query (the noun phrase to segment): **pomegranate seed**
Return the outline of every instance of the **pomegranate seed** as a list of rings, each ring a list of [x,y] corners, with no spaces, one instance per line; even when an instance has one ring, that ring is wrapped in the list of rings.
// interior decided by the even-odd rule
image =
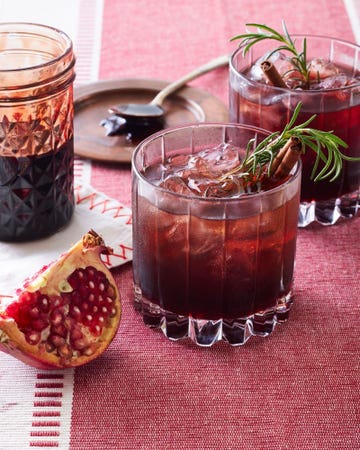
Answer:
[[[68,293],[70,292],[63,292],[61,295],[63,300],[63,304],[66,305],[70,304],[71,302],[72,304],[72,292]]]
[[[41,337],[41,333],[38,331],[30,331],[29,333],[25,335],[26,340],[29,344],[34,345],[38,344],[40,341]]]
[[[24,305],[25,304],[32,304],[34,300],[34,296],[33,293],[25,291],[24,293],[23,291],[19,297],[19,301]]]
[[[45,348],[48,353],[50,353],[54,351],[56,347],[51,343],[47,341],[45,344]]]
[[[74,304],[78,305],[82,303],[83,299],[82,298],[78,293],[77,291],[76,291],[72,293],[70,304]]]
[[[103,326],[105,323],[105,318],[102,316],[98,316],[98,320],[99,324]]]
[[[88,298],[89,301],[92,302],[95,300],[95,295],[92,293],[91,293]]]
[[[90,292],[89,286],[85,285],[81,285],[78,289],[78,293],[81,298],[87,298]]]
[[[40,318],[32,322],[32,326],[33,330],[40,331],[44,330],[49,324],[47,320],[43,319]]]
[[[101,326],[97,324],[98,325],[92,326],[90,330],[92,334],[96,336],[100,336],[102,332],[102,328]]]
[[[111,317],[111,318],[116,316],[117,313],[117,309],[114,307],[113,307],[110,312],[109,317]]]
[[[82,269],[77,269],[79,270],[76,270],[69,276],[67,280],[72,288],[75,290],[76,289],[78,289],[81,284],[83,277],[84,279],[84,273],[83,275]]]
[[[44,296],[41,296],[38,302],[39,307],[41,311],[45,313],[49,312],[50,306],[50,305],[48,297]]]
[[[80,320],[82,315],[80,310],[78,306],[74,305],[70,305],[69,314],[72,317],[76,320]]]
[[[100,284],[100,282],[102,282],[108,284],[108,281],[106,275],[101,271],[97,271],[97,278]]]
[[[93,314],[94,313],[98,312],[98,306],[94,305],[92,309]]]
[[[76,326],[78,327],[73,327],[75,328],[70,331],[70,339],[71,341],[75,341],[79,339],[83,338],[83,334],[80,328],[80,327]]]
[[[104,290],[105,292],[105,284],[101,282],[99,285],[99,290],[103,292]]]
[[[64,344],[65,344],[65,339],[62,337],[55,334],[51,335],[50,335],[48,339],[50,343],[51,343],[56,347],[58,347]]]
[[[73,352],[69,345],[67,344],[63,344],[65,345],[61,345],[58,349],[58,352],[59,356],[67,358],[71,358],[73,354]]]
[[[58,335],[62,337],[66,338],[68,331],[64,324],[60,323],[60,324],[51,327],[51,334]]]
[[[64,324],[68,330],[69,330],[73,329],[76,325],[77,321],[74,318],[70,317],[66,317],[64,323]]]
[[[58,325],[62,323],[64,319],[64,316],[62,312],[58,309],[57,309],[53,311],[52,312],[50,315],[50,320],[53,325]]]
[[[87,270],[88,278],[94,278],[96,274],[97,270],[92,266],[89,266],[85,269]]]
[[[94,346],[90,346],[86,348],[83,353],[84,355],[89,356],[93,355],[96,349],[97,348],[92,347]]]
[[[115,290],[113,286],[109,285],[107,289],[107,296],[111,298],[111,299],[115,299],[116,298],[116,294]]]
[[[95,284],[91,279],[89,282],[89,286],[92,291],[95,287]]]
[[[87,348],[88,343],[85,338],[79,338],[72,342],[72,346],[74,350],[83,350],[86,346]]]
[[[87,314],[83,319],[83,324],[85,325],[89,325],[91,324],[93,320],[93,316],[89,314]]]
[[[40,314],[40,312],[39,307],[36,306],[34,307],[30,309],[29,309],[28,313],[31,318],[38,318]]]

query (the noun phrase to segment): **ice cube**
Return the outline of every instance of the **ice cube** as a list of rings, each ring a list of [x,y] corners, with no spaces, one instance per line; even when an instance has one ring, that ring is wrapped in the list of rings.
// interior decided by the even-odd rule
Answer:
[[[160,187],[164,188],[172,192],[183,195],[191,195],[192,193],[191,189],[187,186],[186,182],[180,177],[177,175],[169,175],[160,185]]]
[[[283,53],[279,52],[278,52],[271,56],[270,60],[274,66],[275,66],[279,73],[283,76],[288,73],[293,71],[294,67],[292,63],[290,58]]]
[[[266,81],[266,77],[265,77],[261,68],[260,65],[263,59],[261,57],[261,59],[251,66],[246,75],[251,80],[265,83]]]
[[[240,178],[230,177],[225,180],[221,182],[211,183],[207,188],[203,196],[210,198],[225,198],[238,197],[245,192],[243,185]]]
[[[322,80],[318,83],[314,83],[311,85],[311,89],[316,89],[320,90],[327,89],[336,89],[348,86],[352,84],[356,81],[343,74],[338,74],[340,75],[332,76],[328,77]]]
[[[205,150],[199,153],[199,157],[196,162],[195,167],[199,174],[210,179],[217,178],[235,167],[239,164],[239,156],[238,149],[232,145],[228,143],[221,145],[215,149],[211,149]]]
[[[167,161],[167,165],[175,170],[175,169],[179,168],[183,168],[187,166],[192,156],[193,155],[185,154],[177,154],[179,155],[171,156]]]
[[[330,77],[334,77],[338,75],[339,71],[335,64],[330,61],[325,60],[321,58],[315,58],[310,61],[308,67],[310,79],[315,81],[324,79]]]

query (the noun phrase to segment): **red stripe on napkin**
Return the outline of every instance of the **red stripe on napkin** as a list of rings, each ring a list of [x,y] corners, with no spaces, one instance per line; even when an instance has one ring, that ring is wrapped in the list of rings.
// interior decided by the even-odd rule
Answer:
[[[56,421],[36,421],[38,422],[33,422],[32,425],[34,427],[51,427],[56,426],[56,427],[60,426],[60,422]],[[33,431],[32,433],[34,433]]]
[[[47,431],[43,432],[40,431],[36,432],[31,432],[30,435],[36,437],[56,437],[60,436],[60,432],[56,431]]]
[[[30,447],[59,447],[59,443],[58,442],[48,441],[43,441],[41,442],[30,442]]]
[[[59,411],[34,411],[33,413],[33,417],[58,417],[61,415]]]
[[[45,373],[37,373],[37,379],[42,381],[35,384],[34,398],[33,407],[37,409],[33,413],[33,417],[38,419],[31,422],[30,438],[40,438],[35,440],[31,439],[29,443],[30,447],[59,447],[59,442],[61,422],[61,413],[62,401],[58,399],[63,397],[64,382],[55,382],[52,380],[61,380],[65,377],[61,374]],[[40,398],[49,398],[49,400],[37,400]],[[57,420],[48,419],[56,417],[60,418]],[[49,438],[55,438],[50,441]]]

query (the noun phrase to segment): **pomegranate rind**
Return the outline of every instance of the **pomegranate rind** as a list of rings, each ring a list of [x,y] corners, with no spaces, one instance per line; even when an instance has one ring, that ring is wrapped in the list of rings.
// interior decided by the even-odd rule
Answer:
[[[117,333],[121,317],[121,304],[119,292],[115,281],[110,271],[101,260],[100,255],[112,252],[110,247],[106,247],[102,238],[92,230],[66,252],[61,255],[58,260],[52,263],[30,280],[26,281],[22,290],[17,290],[13,301],[18,302],[18,297],[24,290],[30,292],[38,291],[42,294],[49,296],[71,291],[71,286],[65,281],[75,269],[93,266],[104,273],[114,291],[115,297],[114,302],[116,313],[111,319],[109,325],[104,327],[101,334],[97,338],[92,337],[91,348],[92,354],[86,355],[76,353],[70,357],[61,357],[52,352],[47,352],[44,343],[33,345],[27,342],[24,334],[19,328],[14,318],[6,316],[4,304],[9,303],[9,297],[0,297],[0,350],[13,356],[29,365],[43,369],[60,369],[81,366],[100,356],[108,347]]]

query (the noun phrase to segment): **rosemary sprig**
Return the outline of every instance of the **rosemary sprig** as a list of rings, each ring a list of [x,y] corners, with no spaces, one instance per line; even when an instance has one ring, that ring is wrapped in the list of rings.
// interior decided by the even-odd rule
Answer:
[[[303,39],[302,48],[300,52],[296,49],[295,42],[289,34],[284,21],[282,22],[283,30],[283,35],[274,29],[263,24],[251,23],[246,24],[247,27],[256,27],[258,32],[249,32],[235,36],[230,40],[232,41],[241,39],[239,46],[243,48],[243,53],[244,55],[249,51],[252,46],[261,41],[266,40],[273,40],[278,42],[281,44],[269,53],[266,58],[270,58],[275,53],[279,51],[289,51],[293,56],[289,59],[294,67],[293,71],[298,71],[304,78],[306,85],[309,85],[309,67],[307,61],[307,47],[306,38]]]
[[[341,171],[344,160],[351,161],[360,161],[360,158],[349,157],[340,151],[340,147],[348,148],[347,144],[340,138],[331,131],[324,131],[307,127],[315,117],[314,115],[304,122],[295,126],[302,104],[298,103],[289,122],[282,131],[276,131],[267,136],[263,141],[258,144],[256,142],[256,138],[251,139],[248,143],[245,156],[241,163],[236,167],[222,176],[220,180],[223,181],[230,177],[249,175],[255,183],[258,180],[266,173],[270,177],[272,163],[280,150],[290,138],[294,137],[298,138],[301,143],[301,152],[305,154],[306,148],[313,150],[317,156],[312,170],[311,179],[315,181],[323,180],[329,178],[331,182],[338,177]],[[324,163],[323,167],[318,171],[320,160]]]

